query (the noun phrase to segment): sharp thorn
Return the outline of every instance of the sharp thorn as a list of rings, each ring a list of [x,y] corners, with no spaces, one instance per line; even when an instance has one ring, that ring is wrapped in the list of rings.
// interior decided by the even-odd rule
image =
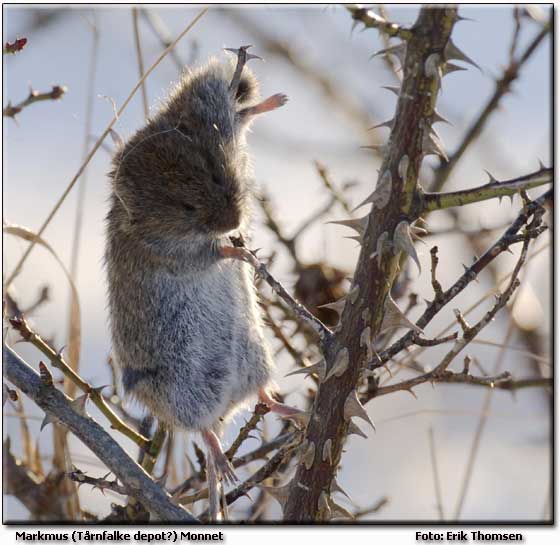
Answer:
[[[398,97],[400,93],[400,87],[398,86],[382,86],[381,88],[386,90],[389,91],[394,94]]]
[[[407,221],[403,219],[397,226],[393,235],[393,244],[397,250],[401,250],[411,257],[417,266],[420,273],[421,273],[421,265],[415,248],[411,238],[410,227]]]
[[[357,391],[354,389],[348,396],[345,402],[344,409],[344,417],[345,421],[349,421],[352,417],[356,417],[361,419],[365,421],[372,426],[375,431],[375,427],[368,415],[367,412],[361,403],[358,398]]]
[[[331,224],[336,224],[351,228],[351,229],[355,230],[358,234],[362,236],[365,232],[368,223],[369,217],[368,215],[364,216],[364,217],[356,219],[340,220],[327,222]]]
[[[467,69],[465,68],[450,62],[445,62],[442,67],[442,72],[443,76],[445,76],[451,73],[459,71],[464,71]]]
[[[52,424],[56,422],[55,418],[50,415],[46,414],[40,426],[40,431],[42,431],[48,424]]]
[[[367,439],[367,436],[351,419],[348,423],[348,430],[347,434],[350,435],[357,435],[363,438]]]
[[[446,59],[450,59],[462,61],[475,67],[482,72],[480,66],[476,63],[455,45],[451,38],[449,39],[445,48],[445,53]]]
[[[380,123],[369,128],[368,130],[373,130],[379,128],[385,127],[391,129],[392,129],[394,123],[394,119],[392,118],[388,120]]]

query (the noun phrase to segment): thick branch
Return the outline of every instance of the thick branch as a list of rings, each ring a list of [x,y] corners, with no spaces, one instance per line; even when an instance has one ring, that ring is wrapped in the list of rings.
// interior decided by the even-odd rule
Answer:
[[[53,366],[61,371],[70,381],[81,389],[85,394],[89,395],[92,401],[107,418],[110,422],[112,427],[122,433],[137,444],[141,448],[149,450],[151,444],[149,440],[138,433],[127,425],[111,408],[107,403],[101,392],[103,388],[94,388],[71,368],[66,362],[62,354],[56,351],[36,333],[31,329],[27,321],[22,318],[14,318],[10,320],[11,325],[19,332],[24,340],[31,343],[45,355],[51,362]]]
[[[88,416],[82,416],[73,409],[68,398],[55,387],[44,384],[39,375],[9,348],[3,347],[4,373],[7,379],[29,397],[50,417],[64,425],[90,449],[117,477],[126,489],[128,494],[134,497],[161,520],[192,523],[197,521],[189,512],[173,504],[169,495],[146,474],[127,454],[101,426]]]
[[[332,342],[324,348],[327,372],[316,396],[312,415],[306,431],[307,447],[298,464],[284,512],[285,520],[291,522],[328,520],[331,512],[328,505],[331,487],[340,460],[352,413],[356,414],[356,388],[362,374],[362,366],[371,359],[371,343],[380,330],[384,315],[385,301],[397,272],[400,251],[406,244],[405,236],[409,228],[404,218],[410,217],[418,201],[417,174],[426,151],[426,144],[432,138],[431,123],[434,115],[444,51],[457,16],[455,8],[422,8],[406,45],[406,55],[403,65],[403,79],[389,141],[383,148],[384,158],[380,171],[378,189],[368,202],[373,202],[371,214],[353,225],[359,233],[362,247],[349,296],[342,315],[341,326]]]

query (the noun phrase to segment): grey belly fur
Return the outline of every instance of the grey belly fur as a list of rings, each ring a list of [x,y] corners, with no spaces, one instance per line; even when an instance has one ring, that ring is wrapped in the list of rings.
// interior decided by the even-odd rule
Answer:
[[[117,281],[110,289],[110,301],[114,356],[121,371],[124,390],[147,406],[155,416],[170,424],[188,429],[219,428],[224,420],[248,397],[270,382],[272,361],[263,337],[263,330],[250,270],[246,264],[223,260],[215,263],[196,276],[184,277],[162,269],[149,271],[138,269],[122,274],[121,282],[126,284],[126,290],[119,290]]]

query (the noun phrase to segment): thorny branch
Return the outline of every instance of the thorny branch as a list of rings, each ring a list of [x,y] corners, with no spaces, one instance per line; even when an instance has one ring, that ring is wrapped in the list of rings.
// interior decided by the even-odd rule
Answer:
[[[234,468],[242,467],[254,461],[262,458],[271,452],[288,444],[294,440],[296,436],[296,432],[289,432],[278,436],[274,439],[261,445],[261,446],[246,454],[232,460],[232,464]],[[204,481],[206,478],[203,472],[199,472],[186,480],[178,486],[171,490],[172,497],[179,497],[194,486],[194,485]]]
[[[351,14],[354,21],[363,23],[365,28],[375,28],[390,37],[406,40],[410,39],[412,35],[412,31],[409,29],[395,23],[391,23],[381,16],[376,14],[373,10],[363,7],[357,4],[349,4],[344,6]]]
[[[255,430],[262,417],[271,410],[263,403],[258,403],[255,407],[253,414],[247,423],[243,426],[241,428],[236,438],[230,447],[225,453],[228,459],[231,460],[245,440],[247,440],[250,436],[251,431]]]
[[[127,489],[129,495],[133,496],[148,509],[163,520],[179,522],[196,522],[196,519],[185,510],[173,504],[168,496],[126,453],[105,430],[84,412],[80,414],[72,405],[70,400],[60,391],[43,379],[14,352],[9,348],[3,347],[4,373],[7,379],[29,397],[44,411],[50,419],[58,422],[65,426],[89,448],[116,476]]]
[[[126,495],[129,493],[126,487],[119,484],[117,480],[110,481],[106,479],[110,474],[110,472],[103,477],[99,478],[91,477],[77,468],[76,468],[68,474],[70,479],[78,484],[78,486],[85,484],[91,485],[95,489],[99,489],[103,494],[106,489],[121,495]]]
[[[509,180],[499,181],[491,177],[489,182],[484,185],[469,189],[444,193],[424,193],[423,198],[424,202],[423,207],[424,211],[430,211],[471,204],[494,198],[512,197],[522,190],[528,190],[546,184],[553,182],[553,172],[552,168],[543,168],[530,174]]]
[[[497,257],[502,253],[508,251],[511,245],[521,241],[517,236],[518,231],[527,223],[531,217],[536,216],[539,223],[544,211],[543,205],[547,200],[552,198],[553,190],[549,190],[539,198],[526,205],[512,224],[496,242],[480,257],[469,267],[465,267],[465,272],[451,287],[444,291],[440,297],[436,297],[428,306],[416,323],[418,327],[425,328],[440,310],[466,288],[471,282],[475,281],[480,273]],[[410,332],[379,354],[378,366],[384,365],[390,359],[404,349],[414,344],[416,337],[415,332]],[[535,238],[541,234],[544,226],[539,225],[527,231],[525,236]]]
[[[332,337],[332,332],[317,318],[310,313],[306,308],[296,301],[284,287],[270,274],[265,265],[258,261],[256,257],[248,250],[244,248],[226,247],[221,249],[224,258],[232,258],[247,262],[252,266],[259,277],[270,285],[274,291],[289,307],[297,316],[317,333],[322,344],[326,344]]]
[[[410,227],[403,217],[409,217],[417,192],[416,176],[424,153],[433,153],[437,147],[430,129],[440,84],[442,56],[457,17],[456,8],[434,9],[422,8],[408,39],[400,45],[403,54],[403,80],[389,142],[383,149],[384,158],[376,191],[364,202],[372,202],[372,212],[354,224],[362,247],[351,289],[353,300],[347,301],[342,312],[341,327],[337,330],[334,340],[324,350],[328,378],[322,381],[316,396],[312,415],[306,431],[307,449],[300,459],[284,512],[286,521],[320,521],[329,519],[333,511],[330,490],[342,453],[342,446],[350,428],[356,425],[350,420],[354,416],[370,420],[357,398],[356,386],[362,373],[362,364],[372,358],[371,343],[380,330],[383,319],[385,300],[396,274],[400,250],[414,251],[408,240]]]
[[[292,456],[297,447],[302,443],[296,439],[286,444],[283,448],[279,449],[271,459],[252,475],[237,487],[226,495],[226,501],[228,506],[241,497],[247,495],[250,490],[261,483],[276,472],[288,457]],[[201,518],[204,520],[207,515],[206,511]]]
[[[490,376],[469,374],[467,365],[461,373],[447,369],[457,356],[505,304],[518,285],[517,276],[526,257],[529,241],[539,236],[546,228],[540,224],[543,201],[552,196],[552,190],[533,203],[527,200],[520,215],[499,240],[461,276],[452,287],[445,291],[437,279],[438,250],[433,248],[431,278],[435,296],[416,325],[424,328],[438,312],[468,286],[496,257],[516,243],[523,242],[523,249],[507,289],[478,323],[471,327],[458,313],[462,332],[435,339],[419,338],[419,331],[411,331],[380,353],[371,352],[383,318],[383,303],[398,273],[395,256],[402,250],[414,258],[415,254],[405,237],[398,240],[398,227],[422,213],[516,194],[520,191],[552,182],[552,170],[543,167],[531,174],[500,183],[491,176],[488,184],[472,189],[447,193],[423,193],[416,181],[423,156],[438,150],[431,137],[430,122],[434,122],[435,102],[447,56],[444,52],[454,23],[460,19],[453,8],[434,15],[423,9],[416,24],[410,29],[391,23],[368,9],[352,5],[346,7],[354,20],[405,42],[397,51],[402,58],[403,83],[389,143],[377,150],[384,154],[379,185],[389,171],[390,203],[379,207],[379,194],[371,200],[376,226],[366,217],[361,220],[359,236],[362,252],[340,325],[332,332],[304,306],[299,304],[246,248],[224,248],[224,256],[247,261],[296,316],[318,334],[326,360],[323,364],[328,378],[317,373],[318,394],[305,442],[299,432],[282,434],[251,452],[232,461],[233,467],[241,467],[279,449],[264,465],[225,497],[228,505],[256,486],[270,492],[262,483],[284,471],[284,466],[299,452],[301,457],[293,483],[274,489],[288,520],[326,520],[340,516],[353,516],[331,500],[334,479],[346,434],[361,432],[350,418],[354,416],[370,420],[358,403],[400,390],[407,390],[426,382],[469,384],[508,390],[537,386],[552,387],[552,380],[539,378],[515,379],[507,372]],[[73,481],[124,495],[130,495],[159,515],[166,511],[165,520],[191,520],[188,513],[173,505],[160,487],[126,461],[115,481],[90,477],[76,469],[68,475]],[[86,395],[70,403],[54,386],[48,369],[42,363],[39,390],[28,395],[47,411],[54,414],[88,445],[100,436],[96,427],[87,430],[88,437],[82,436],[74,417],[86,419],[85,404],[89,396],[102,408],[104,400],[99,391],[77,376],[73,378]],[[433,370],[401,383],[380,386],[371,372],[411,345],[432,346],[453,341],[453,347]],[[289,251],[295,263],[303,269],[295,250],[295,241],[306,229],[338,203],[350,214],[350,207],[342,194],[333,187],[324,168],[317,163],[318,171],[332,198],[300,225],[291,239],[283,235],[271,213],[268,217],[269,226]],[[497,90],[504,94],[522,66],[542,40],[546,26],[517,62],[513,58],[518,30],[511,51],[509,83],[498,82]],[[188,498],[181,495],[205,480],[204,468],[173,490],[173,497],[184,504],[207,497],[207,489],[199,490]],[[262,417],[258,404],[251,419],[242,428],[226,455],[231,459]],[[73,373],[61,356],[38,336],[33,342],[64,374]],[[269,315],[277,338],[297,362],[307,367],[308,363]],[[496,105],[486,108],[466,139],[465,150],[475,137]],[[369,362],[370,390],[357,394],[364,362]],[[357,518],[378,510],[388,501],[383,497],[373,508],[353,513]],[[437,176],[447,176],[464,151],[459,148],[449,164],[449,172]],[[53,389],[67,405],[48,402]],[[145,449],[155,444],[138,435],[139,444]],[[31,331],[22,316],[14,327]],[[281,43],[279,53],[289,59],[292,52]],[[145,457],[150,472],[156,459]],[[278,45],[273,41],[267,44],[272,49]],[[154,483],[160,491],[150,488]],[[142,10],[148,21],[148,11]]]
[[[92,401],[107,418],[110,422],[112,427],[125,435],[132,440],[142,448],[147,449],[150,447],[150,441],[125,424],[114,411],[110,408],[101,392],[104,387],[93,387],[73,370],[66,362],[62,354],[53,348],[32,329],[27,321],[23,318],[11,318],[10,323],[15,330],[19,332],[23,340],[32,344],[38,349],[50,360],[54,367],[58,369],[77,386],[85,395],[86,400],[88,396]]]
[[[469,147],[476,139],[482,131],[492,113],[496,111],[502,98],[510,91],[513,83],[519,76],[521,69],[530,58],[550,31],[550,24],[546,23],[537,34],[517,60],[512,58],[511,59],[501,78],[496,83],[496,87],[494,92],[467,132],[457,149],[454,153],[450,155],[447,162],[442,162],[436,173],[435,179],[431,189],[434,191],[440,191],[446,182],[454,168]]]

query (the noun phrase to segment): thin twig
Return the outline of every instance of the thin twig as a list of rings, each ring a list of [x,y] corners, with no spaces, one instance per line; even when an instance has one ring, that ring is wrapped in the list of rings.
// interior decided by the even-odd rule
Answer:
[[[144,112],[144,119],[147,120],[149,115],[149,110],[146,86],[144,75],[144,66],[138,22],[138,7],[132,7],[132,14],[134,35],[135,47],[138,65],[139,77],[142,82],[141,90]]]
[[[127,488],[119,484],[117,480],[111,481],[107,480],[107,476],[111,473],[107,473],[104,477],[98,478],[91,477],[87,475],[82,471],[76,468],[67,474],[69,478],[80,486],[86,484],[93,486],[93,489],[99,489],[103,494],[106,489],[121,495],[127,495],[128,492]]]
[[[232,460],[232,464],[235,469],[246,465],[254,461],[262,458],[272,451],[290,442],[295,438],[296,432],[289,432],[278,436],[274,439],[265,443],[256,449],[244,455]],[[178,486],[171,490],[171,494],[175,497],[182,495],[196,483],[204,481],[206,478],[203,471],[191,476]]]
[[[9,104],[3,108],[3,117],[15,118],[16,115],[20,113],[23,109],[37,102],[59,100],[66,93],[67,89],[65,86],[56,85],[48,92],[42,92],[42,93],[32,89],[26,99],[15,105]]]
[[[531,216],[536,214],[540,217],[544,212],[543,204],[552,196],[552,190],[549,190],[539,198],[524,207],[515,220],[503,234],[482,256],[478,258],[452,286],[444,292],[441,298],[430,303],[420,318],[416,321],[416,325],[421,328],[425,328],[439,311],[467,287],[497,256],[508,250],[511,245],[518,242],[517,233],[528,221]],[[382,365],[402,350],[414,343],[417,334],[412,330],[379,354],[378,364]],[[528,231],[526,236],[536,237],[541,234],[542,230]]]
[[[312,314],[302,305],[295,300],[287,291],[268,271],[265,265],[257,260],[255,256],[247,249],[238,247],[225,247],[221,249],[223,257],[236,259],[247,262],[254,268],[257,275],[270,285],[274,291],[290,308],[299,319],[313,329],[317,334],[324,345],[332,338],[332,332],[317,318]]]
[[[163,48],[168,48],[172,42],[172,37],[159,15],[153,10],[142,8],[140,8],[140,13],[148,24]],[[170,51],[169,56],[174,62],[178,70],[182,71],[188,63],[183,62],[177,50],[175,49]]]
[[[86,159],[89,146],[89,136],[92,129],[96,83],[95,78],[97,70],[99,43],[99,31],[96,25],[84,17],[91,29],[92,39],[88,79],[88,89],[85,108],[85,116],[84,137],[82,151],[82,161]],[[84,207],[89,169],[85,168],[78,186],[76,213],[74,223],[69,272],[72,282],[76,285],[78,273],[79,255],[84,213]],[[67,331],[69,363],[76,372],[79,368],[79,362],[81,338],[81,331],[78,302],[75,297],[74,290],[70,289]],[[68,381],[66,385],[66,393],[72,398],[75,394],[75,387],[73,382]]]
[[[438,512],[440,520],[445,520],[444,514],[440,480],[436,455],[435,446],[434,436],[432,427],[430,427],[428,431],[429,439],[430,450],[430,454],[434,484]]]
[[[353,515],[356,520],[363,517],[367,515],[378,513],[381,509],[389,503],[389,499],[386,497],[382,497],[370,507],[363,509],[354,511]]]
[[[258,403],[255,407],[253,414],[247,423],[243,426],[241,428],[235,440],[225,454],[228,459],[231,460],[245,440],[250,437],[251,431],[255,430],[262,417],[271,410],[263,403]]]
[[[367,393],[366,400],[397,391],[407,391],[411,393],[413,387],[429,382],[445,381],[450,377],[446,370],[456,357],[494,318],[498,312],[504,307],[520,284],[518,277],[520,271],[526,259],[528,246],[531,239],[528,235],[525,240],[519,257],[512,274],[509,284],[502,295],[497,296],[496,301],[492,308],[473,326],[464,325],[463,337],[455,342],[452,348],[435,368],[427,373],[396,384],[381,387]],[[471,380],[465,378],[464,383],[474,383],[482,385],[485,381],[475,378]],[[483,385],[493,386],[492,380]],[[499,385],[499,380],[495,376],[494,383]],[[509,376],[499,378],[509,379]]]
[[[450,155],[446,163],[442,162],[436,173],[435,179],[431,187],[432,191],[440,191],[449,177],[454,168],[470,145],[474,142],[481,132],[494,111],[496,111],[502,98],[510,91],[512,83],[518,78],[521,69],[550,31],[550,24],[545,24],[540,31],[530,43],[518,60],[511,62],[504,72],[502,76],[496,83],[496,88],[492,96],[478,115],[454,153]]]

